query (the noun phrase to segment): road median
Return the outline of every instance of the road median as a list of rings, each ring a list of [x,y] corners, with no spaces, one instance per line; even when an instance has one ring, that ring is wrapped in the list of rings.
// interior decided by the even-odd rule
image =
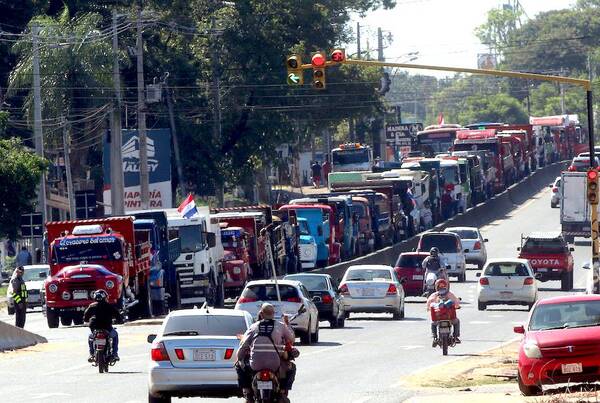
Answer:
[[[39,343],[47,343],[47,339],[34,333],[28,331],[11,325],[0,320],[0,351],[13,350],[35,345]]]

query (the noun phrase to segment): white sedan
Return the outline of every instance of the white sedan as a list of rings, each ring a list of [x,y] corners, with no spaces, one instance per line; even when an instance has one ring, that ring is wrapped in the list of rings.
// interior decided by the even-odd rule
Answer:
[[[531,309],[537,298],[537,289],[536,278],[529,264],[528,260],[513,258],[507,259],[492,259],[487,262],[483,270],[476,275],[480,278],[477,287],[478,301],[478,310],[485,310],[488,305],[524,305]]]
[[[188,309],[171,312],[165,319],[158,334],[148,336],[148,342],[152,344],[148,383],[148,402],[153,403],[170,403],[172,397],[213,396],[227,397],[232,396],[241,396],[234,366],[241,337],[253,323],[253,317],[247,312],[227,309],[204,308],[198,309]]]
[[[300,338],[302,343],[308,345],[318,342],[319,336],[319,325],[318,310],[316,306],[313,302],[308,290],[300,282],[291,280],[278,280],[277,284],[272,280],[259,280],[249,282],[246,286],[236,304],[235,310],[243,310],[250,313],[256,319],[262,303],[269,303],[273,305],[275,309],[275,316],[277,320],[282,320],[283,315],[290,317],[295,317],[290,323],[296,334]],[[299,314],[303,306],[303,312]],[[277,289],[279,289],[279,297]]]
[[[340,284],[339,290],[340,296],[340,303],[348,319],[350,312],[381,313],[392,313],[395,320],[404,318],[404,292],[403,287],[392,267],[383,265],[359,265],[357,266],[350,266],[345,273]]]

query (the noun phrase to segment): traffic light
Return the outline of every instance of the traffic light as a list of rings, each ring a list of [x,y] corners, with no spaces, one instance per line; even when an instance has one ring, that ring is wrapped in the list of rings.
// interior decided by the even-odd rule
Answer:
[[[302,63],[301,56],[296,54],[288,56],[286,61],[287,73],[287,84],[293,86],[298,86],[303,85],[303,76]]]
[[[331,53],[331,57],[330,57],[332,61],[338,63],[342,63],[346,60],[345,49],[334,49]]]
[[[313,68],[313,87],[317,89],[325,89],[326,87],[325,69],[326,63],[326,57],[324,52],[319,51],[311,54],[311,64]]]
[[[599,201],[598,198],[598,194],[599,176],[598,171],[592,168],[587,171],[587,196],[588,202],[592,205],[597,205]]]

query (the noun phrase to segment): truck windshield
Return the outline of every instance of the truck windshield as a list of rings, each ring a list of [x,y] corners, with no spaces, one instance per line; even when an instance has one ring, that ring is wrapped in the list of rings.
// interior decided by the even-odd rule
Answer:
[[[334,166],[337,165],[360,164],[369,162],[369,150],[365,148],[360,148],[358,149],[353,149],[337,150],[332,153],[332,161]]]
[[[459,179],[458,166],[451,166],[449,167],[443,167],[441,168],[441,172],[444,184],[457,184],[459,183]]]
[[[122,244],[118,238],[113,236],[103,236],[101,237],[71,237],[60,239],[54,246],[54,257],[57,263],[64,263],[99,260],[121,260],[123,256]]]
[[[555,254],[563,254],[566,250],[566,246],[562,240],[557,238],[553,239],[534,239],[530,238],[526,240],[521,252],[530,253]]]
[[[497,144],[492,142],[486,143],[472,143],[466,142],[468,143],[459,143],[454,145],[454,151],[489,151],[497,154]]]
[[[169,239],[179,238],[181,243],[181,253],[193,253],[199,251],[203,248],[204,244],[204,239],[201,225],[188,225],[190,226],[173,227],[169,228]]]
[[[305,220],[299,220],[298,223],[300,234],[301,235],[310,235],[310,231],[309,229],[308,222]]]

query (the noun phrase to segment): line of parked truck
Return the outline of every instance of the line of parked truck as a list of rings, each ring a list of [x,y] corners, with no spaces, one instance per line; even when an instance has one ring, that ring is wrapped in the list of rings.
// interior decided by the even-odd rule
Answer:
[[[455,214],[483,201],[554,158],[540,154],[538,139],[559,139],[557,160],[585,150],[581,129],[572,117],[559,118],[532,118],[532,124],[509,125],[498,123],[484,123],[467,126],[443,125],[428,127],[417,135],[418,151],[404,159],[399,169],[388,169],[374,164],[370,147],[357,144],[346,144],[332,151],[332,172],[328,177],[329,191],[292,200],[283,205],[208,209],[200,207],[193,218],[183,218],[176,209],[138,211],[130,212],[127,216],[47,223],[50,273],[44,284],[45,313],[49,327],[83,323],[83,312],[91,301],[93,291],[101,288],[108,292],[110,302],[126,313],[128,318],[140,318],[163,314],[169,310],[203,305],[223,306],[225,299],[237,297],[248,281],[294,273],[331,265],[370,253],[405,239],[448,218],[448,213]]]

